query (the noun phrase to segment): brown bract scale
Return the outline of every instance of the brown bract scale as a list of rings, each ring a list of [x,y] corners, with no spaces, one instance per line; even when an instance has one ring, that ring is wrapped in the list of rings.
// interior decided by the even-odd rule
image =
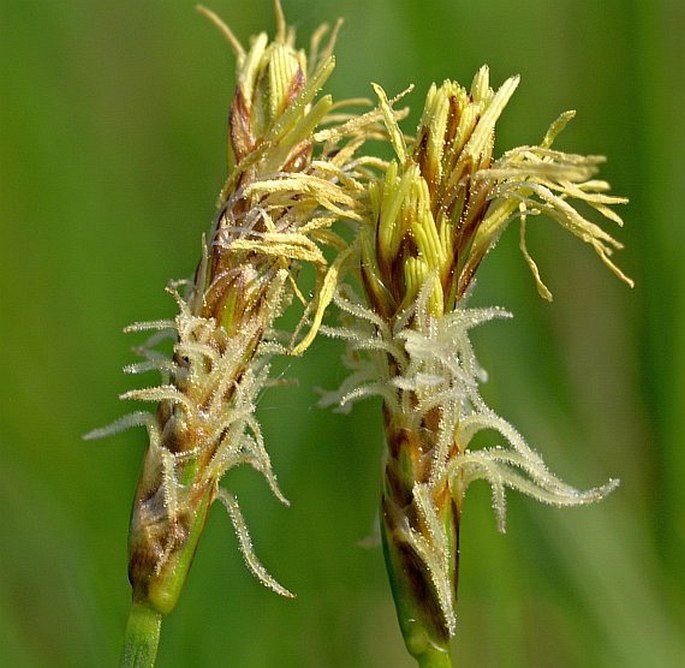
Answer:
[[[260,132],[263,128],[258,127],[262,122],[257,123],[256,115],[253,111],[254,105],[246,100],[243,87],[237,86],[229,117],[229,124],[230,144],[235,162],[238,163],[257,147],[257,143],[260,138]],[[288,105],[294,101],[302,90],[305,79],[302,69],[298,66],[294,74],[281,104],[276,110],[276,115],[280,115]]]

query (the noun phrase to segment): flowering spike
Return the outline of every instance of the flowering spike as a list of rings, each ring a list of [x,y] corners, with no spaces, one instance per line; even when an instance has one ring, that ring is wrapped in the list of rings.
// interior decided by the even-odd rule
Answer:
[[[381,526],[386,562],[406,646],[422,665],[444,665],[456,626],[459,528],[464,496],[471,481],[484,478],[491,486],[497,527],[504,532],[507,488],[518,490],[540,501],[560,506],[587,504],[599,500],[616,488],[616,480],[582,493],[559,480],[513,428],[488,407],[480,395],[479,385],[485,378],[470,341],[470,329],[486,321],[510,315],[499,309],[466,309],[465,299],[481,261],[515,217],[521,224],[520,247],[542,297],[552,299],[524,242],[529,216],[545,214],[590,245],[617,276],[632,285],[609,257],[621,244],[575,208],[574,201],[583,202],[614,222],[621,221],[610,207],[626,200],[606,195],[607,183],[592,179],[602,158],[567,154],[550,148],[555,138],[574,114],[568,111],[550,126],[540,145],[515,148],[496,160],[493,155],[495,125],[519,83],[519,77],[511,77],[495,92],[490,86],[488,68],[479,69],[469,91],[450,80],[429,89],[415,140],[406,142],[384,90],[375,85],[390,142],[397,156],[369,186],[369,219],[360,232],[358,270],[369,307],[341,286],[334,298],[343,316],[343,327],[327,327],[324,332],[348,341],[351,374],[338,391],[324,398],[327,405],[337,400],[342,407],[370,395],[381,395],[387,446],[381,505]],[[472,450],[472,437],[481,430],[493,430],[503,437],[506,445]]]
[[[101,437],[132,426],[147,426],[149,441],[134,503],[129,534],[129,573],[135,606],[167,614],[176,604],[213,500],[222,501],[234,526],[246,565],[261,582],[284,597],[293,595],[273,579],[257,559],[237,499],[218,485],[227,470],[245,463],[261,473],[275,496],[285,504],[255,414],[257,399],[268,382],[270,356],[287,352],[278,339],[273,323],[294,296],[303,296],[296,282],[296,265],[307,262],[316,270],[317,286],[313,299],[305,303],[303,322],[315,311],[314,327],[296,349],[298,353],[310,343],[336,285],[341,259],[329,264],[322,246],[342,247],[343,241],[329,228],[338,218],[359,219],[361,186],[358,182],[365,160],[356,163],[356,152],[368,136],[378,132],[379,113],[353,123],[339,123],[328,115],[334,105],[330,96],[316,97],[335,66],[331,52],[336,32],[314,61],[308,61],[305,51],[296,49],[294,30],[287,28],[279,1],[274,1],[277,29],[273,42],[263,33],[252,39],[246,51],[231,31],[210,9],[198,7],[223,33],[237,55],[236,90],[230,110],[228,136],[231,170],[220,196],[210,238],[202,238],[201,257],[192,281],[170,282],[168,290],[178,305],[176,318],[139,323],[126,328],[131,332],[152,331],[151,339],[139,351],[144,360],[125,369],[130,373],[160,370],[162,384],[124,392],[123,399],[157,403],[154,415],[136,412],[103,429],[92,431],[88,438]],[[174,339],[171,359],[152,348],[164,336]],[[323,123],[329,133],[323,142],[314,138]],[[319,30],[316,39],[317,46],[324,33]]]
[[[477,72],[469,89],[449,80],[429,88],[415,139],[405,136],[398,122],[407,114],[392,107],[408,90],[393,99],[373,83],[379,107],[359,116],[341,110],[360,101],[337,102],[320,92],[335,66],[333,50],[339,27],[322,26],[312,35],[310,56],[295,47],[295,31],[287,26],[279,0],[274,0],[276,36],[256,35],[246,49],[215,13],[199,5],[198,10],[219,28],[237,55],[236,88],[229,114],[228,140],[229,174],[220,194],[210,237],[202,237],[201,256],[193,280],[171,282],[167,289],[178,305],[176,318],[138,323],[126,331],[152,333],[139,351],[144,360],[124,368],[130,374],[160,371],[161,384],[124,392],[122,399],[156,402],[155,415],[136,412],[86,437],[97,438],[134,426],[146,426],[149,442],[132,512],[129,540],[129,575],[134,593],[126,657],[136,659],[143,629],[158,638],[160,616],[175,606],[211,507],[218,498],[230,516],[247,568],[265,585],[283,596],[293,596],[269,574],[257,558],[237,498],[218,485],[228,469],[245,463],[261,473],[277,499],[288,504],[278,485],[255,413],[257,398],[268,382],[270,357],[279,353],[301,354],[321,331],[348,341],[350,377],[322,402],[346,408],[365,396],[381,396],[387,447],[381,499],[381,532],[386,562],[406,647],[421,665],[448,665],[450,638],[455,634],[460,522],[465,492],[474,479],[490,483],[498,530],[505,531],[507,488],[560,507],[597,502],[617,486],[616,480],[582,493],[557,479],[515,429],[486,406],[478,388],[487,376],[478,363],[469,336],[474,326],[510,315],[501,309],[469,309],[465,304],[480,263],[513,219],[520,222],[520,249],[542,297],[552,299],[525,242],[529,217],[544,214],[590,245],[613,273],[632,286],[611,257],[623,245],[575,207],[578,202],[620,226],[623,222],[612,207],[627,200],[607,194],[609,184],[594,177],[603,157],[566,154],[551,146],[574,112],[565,112],[549,128],[539,145],[518,147],[494,158],[495,127],[520,81],[515,75],[494,91],[486,65]],[[296,298],[304,311],[287,348],[274,328],[277,317]],[[388,162],[356,153],[369,137],[388,141],[396,156]],[[314,290],[308,299],[297,282],[298,266],[305,263],[314,269]],[[483,429],[500,434],[505,444],[473,449],[473,437]],[[359,236],[350,244],[331,227],[340,218],[355,224]],[[355,269],[367,300],[361,300],[340,280],[351,267]],[[329,303],[338,305],[344,325],[333,328],[322,323]],[[174,339],[170,359],[153,348],[164,338]]]

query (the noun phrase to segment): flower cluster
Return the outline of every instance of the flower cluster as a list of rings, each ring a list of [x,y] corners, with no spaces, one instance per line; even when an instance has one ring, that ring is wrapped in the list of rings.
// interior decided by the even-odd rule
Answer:
[[[580,492],[556,478],[512,426],[485,404],[478,387],[485,377],[470,342],[470,331],[481,323],[511,315],[498,308],[471,308],[465,305],[479,265],[512,221],[520,223],[520,247],[542,297],[552,299],[525,244],[527,222],[533,215],[550,218],[591,246],[613,273],[632,285],[611,258],[622,245],[581,211],[591,211],[621,225],[613,206],[627,200],[609,195],[609,184],[594,177],[603,157],[568,154],[551,147],[574,113],[561,114],[538,144],[518,147],[494,158],[495,126],[520,81],[512,76],[494,91],[487,67],[479,69],[469,90],[450,80],[429,89],[415,138],[406,137],[399,124],[405,114],[377,85],[378,106],[359,116],[346,110],[359,100],[334,104],[330,95],[318,95],[334,68],[332,52],[337,32],[323,26],[313,35],[309,56],[298,48],[276,0],[277,31],[273,42],[260,33],[246,50],[223,22],[207,8],[200,10],[222,30],[237,56],[236,92],[229,113],[229,176],[221,192],[210,236],[202,240],[200,261],[192,280],[172,283],[168,288],[179,308],[175,319],[134,324],[129,332],[155,331],[141,353],[145,360],[126,368],[130,373],[161,371],[162,384],[125,393],[122,398],[156,403],[155,414],[137,412],[89,435],[96,438],[137,424],[147,427],[149,444],[134,504],[129,539],[129,571],[134,600],[164,614],[175,606],[212,502],[218,499],[229,512],[248,568],[267,586],[286,597],[292,595],[269,574],[256,557],[236,498],[218,484],[228,469],[246,463],[262,473],[276,497],[283,501],[255,414],[257,397],[268,381],[271,356],[303,353],[319,331],[348,341],[350,377],[322,402],[345,407],[366,396],[381,396],[387,445],[381,499],[381,530],[387,567],[406,646],[422,665],[449,654],[449,641],[455,632],[460,522],[464,496],[471,482],[483,478],[491,485],[498,528],[505,531],[505,489],[515,489],[543,502],[563,506],[587,504],[602,498],[618,484],[614,481]],[[278,316],[296,299],[304,305],[299,325],[285,338],[275,329]],[[388,162],[360,152],[368,139],[388,141],[395,156]],[[310,299],[298,285],[298,268],[305,263],[314,268],[315,284]],[[500,434],[505,444],[473,449],[474,436],[484,430]],[[331,301],[341,313],[341,326],[322,324]],[[157,351],[156,344],[166,336],[174,340],[171,358]],[[352,242],[338,232],[335,221],[346,221],[355,230]]]
[[[348,340],[352,373],[337,392],[328,394],[323,403],[346,405],[368,395],[381,395],[387,445],[381,506],[381,526],[387,565],[406,646],[420,661],[432,653],[445,654],[456,627],[454,607],[457,592],[459,527],[464,495],[471,481],[484,478],[491,486],[499,530],[505,529],[505,488],[516,489],[540,501],[561,506],[580,505],[599,500],[617,486],[617,480],[583,493],[559,481],[512,426],[492,411],[479,395],[479,383],[485,380],[469,339],[470,329],[486,321],[511,315],[500,309],[471,309],[465,301],[481,261],[513,219],[520,222],[522,251],[543,297],[552,298],[524,244],[527,218],[544,214],[592,246],[613,272],[630,284],[609,256],[621,244],[581,214],[572,201],[582,202],[618,224],[622,221],[610,206],[627,200],[607,195],[608,183],[593,178],[602,157],[572,155],[551,149],[553,140],[574,114],[565,113],[552,125],[539,145],[518,147],[495,159],[493,153],[495,124],[517,86],[519,77],[510,78],[496,91],[490,87],[487,67],[477,72],[470,91],[451,81],[430,88],[415,139],[407,142],[392,112],[392,104],[379,86],[376,90],[396,157],[369,186],[368,208],[359,236],[358,273],[366,299],[360,299],[348,288],[340,289],[334,299],[343,315],[343,326],[324,329],[327,334]],[[506,445],[471,450],[472,438],[484,429],[499,433]]]
[[[278,487],[255,413],[256,398],[268,382],[270,356],[287,351],[273,323],[295,296],[304,303],[303,325],[320,304],[329,301],[339,264],[327,262],[323,249],[343,250],[345,243],[330,227],[335,220],[360,221],[358,200],[366,161],[355,154],[381,118],[378,111],[357,118],[339,109],[328,95],[314,99],[334,68],[332,52],[337,28],[325,45],[326,25],[313,35],[309,58],[295,47],[295,32],[287,27],[276,1],[277,34],[271,43],[264,33],[253,39],[247,52],[217,15],[201,7],[201,11],[218,25],[234,49],[237,59],[236,90],[229,117],[229,177],[219,196],[218,209],[209,240],[202,239],[202,256],[192,280],[171,283],[168,289],[178,303],[179,313],[174,319],[134,324],[127,331],[158,331],[140,351],[145,361],[126,367],[129,373],[161,371],[162,384],[125,393],[121,398],[157,403],[154,415],[139,411],[87,436],[95,439],[138,424],[147,427],[149,444],[133,507],[129,539],[129,572],[134,598],[165,614],[175,606],[213,500],[222,501],[234,525],[246,564],[263,583],[282,595],[293,595],[269,575],[256,557],[236,498],[218,484],[228,469],[246,463],[262,473],[279,501],[287,502]],[[318,280],[314,297],[307,301],[297,287],[295,267],[303,262],[313,266]],[[155,345],[166,336],[174,340],[171,359],[157,351]],[[296,344],[303,351],[315,334],[315,327]]]

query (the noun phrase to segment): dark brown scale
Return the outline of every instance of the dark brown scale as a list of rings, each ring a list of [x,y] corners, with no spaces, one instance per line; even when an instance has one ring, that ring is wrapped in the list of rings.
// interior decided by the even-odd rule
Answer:
[[[387,465],[385,469],[385,483],[388,495],[398,507],[404,508],[410,504],[412,500],[412,495],[403,484],[393,466]]]
[[[444,140],[445,151],[444,154],[446,156],[450,154],[456,133],[461,117],[461,111],[457,96],[451,95],[449,99],[449,110],[448,119],[445,131]]]
[[[165,421],[158,420],[158,423],[163,426],[161,431],[162,447],[172,454],[180,453],[190,449],[188,442],[188,437],[187,430],[183,429],[175,417],[171,417]],[[164,404],[169,402],[162,402],[160,406]]]
[[[294,148],[291,156],[284,166],[282,171],[289,172],[301,172],[305,170],[311,162],[312,152],[312,145],[311,141],[304,141]]]
[[[406,290],[404,270],[406,259],[410,257],[418,257],[419,251],[416,242],[411,234],[407,233],[403,238],[398,252],[391,264],[388,277],[388,282],[395,298],[396,304],[401,305],[406,295]]]
[[[437,637],[438,641],[443,644],[449,642],[449,630],[446,625],[442,612],[439,606],[437,595],[433,584],[422,560],[411,547],[405,543],[400,543],[399,550],[407,580],[411,587],[415,599],[424,602],[421,611],[426,619],[427,625]]]
[[[305,84],[305,78],[304,73],[300,67],[292,78],[287,92],[282,104],[281,108],[278,112],[278,116],[286,110],[288,106],[294,102],[299,94],[302,90]]]
[[[482,256],[478,260],[470,263],[463,269],[459,277],[456,294],[456,299],[459,300],[465,295],[482,260]]]
[[[229,126],[230,142],[236,163],[238,163],[255,148],[256,143],[256,139],[252,130],[249,109],[241,87],[237,85],[234,99],[229,114]]]
[[[165,606],[164,601],[157,601],[154,590],[157,585],[163,592],[166,587],[159,585],[170,573],[173,577],[173,568],[169,569],[167,565],[174,562],[185,549],[193,526],[200,519],[203,523],[206,516],[206,506],[204,506],[205,518],[199,518],[198,514],[203,508],[202,501],[208,489],[194,489],[190,501],[184,510],[175,517],[169,517],[161,484],[161,471],[159,471],[158,486],[153,495],[145,498],[140,489],[133,509],[129,539],[129,560],[128,573],[134,601],[149,602],[157,606]],[[151,464],[146,456],[145,466]]]
[[[429,570],[423,560],[405,538],[406,524],[430,541],[430,533],[417,510],[413,493],[414,482],[426,482],[429,472],[429,465],[426,460],[435,444],[434,440],[437,433],[433,428],[439,418],[439,410],[431,411],[424,421],[424,428],[415,433],[403,428],[393,427],[391,411],[385,406],[386,434],[388,446],[388,459],[385,470],[382,508],[386,547],[390,559],[387,566],[396,572],[393,576],[398,586],[408,591],[410,599],[416,602],[411,606],[411,616],[420,615],[423,624],[434,640],[444,643],[448,641],[450,633]],[[433,492],[433,500],[443,522],[450,522],[453,526],[446,531],[455,544],[450,547],[450,579],[453,584],[452,594],[456,600],[458,576],[459,509],[452,498],[448,484],[445,480],[438,489]],[[403,471],[400,457],[408,458],[416,468],[410,472]],[[401,617],[402,603],[396,599]]]

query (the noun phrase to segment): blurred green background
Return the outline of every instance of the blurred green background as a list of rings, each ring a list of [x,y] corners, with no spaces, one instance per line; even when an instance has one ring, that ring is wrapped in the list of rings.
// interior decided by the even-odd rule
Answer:
[[[578,486],[594,486],[613,476],[622,478],[622,487],[601,505],[561,511],[510,494],[508,534],[496,533],[486,484],[475,484],[467,498],[462,538],[459,626],[455,649],[459,666],[685,666],[685,287],[683,279],[685,156],[683,53],[685,2],[625,0],[419,1],[404,0],[283,0],[303,45],[319,22],[345,16],[331,88],[337,97],[367,95],[374,80],[394,94],[413,81],[411,132],[429,82],[451,77],[468,84],[480,63],[489,62],[495,86],[517,71],[523,82],[498,126],[498,152],[519,143],[536,143],[559,112],[575,107],[579,116],[557,142],[560,149],[609,155],[603,176],[630,199],[618,262],[637,282],[633,292],[612,277],[588,248],[545,221],[532,226],[529,244],[556,298],[550,306],[539,300],[511,229],[482,267],[473,303],[502,305],[516,313],[514,321],[489,324],[476,334],[477,351],[492,380],[483,390],[489,402],[522,431],[561,477]],[[115,399],[136,381],[120,373],[137,341],[120,333],[130,321],[168,317],[175,306],[162,290],[168,279],[192,273],[225,171],[225,118],[233,86],[233,58],[227,44],[189,2],[1,0],[0,5],[0,295],[5,367],[0,399],[0,664],[4,666],[115,666],[127,613],[126,540],[129,509],[145,444],[143,429],[94,443],[82,443],[80,435],[119,416],[128,408]],[[299,594],[295,601],[282,600],[259,585],[243,566],[228,519],[215,506],[178,607],[164,623],[159,666],[332,667],[409,667],[395,619],[380,550],[357,545],[373,532],[382,448],[378,403],[369,402],[345,417],[315,408],[314,386],[333,388],[340,380],[338,343],[320,340],[303,360],[287,360],[280,369],[300,385],[268,391],[259,408],[277,474],[293,507],[281,508],[254,472],[232,471],[225,483],[240,496],[258,553],[277,578]],[[242,38],[274,25],[270,1],[215,0],[211,4]]]

